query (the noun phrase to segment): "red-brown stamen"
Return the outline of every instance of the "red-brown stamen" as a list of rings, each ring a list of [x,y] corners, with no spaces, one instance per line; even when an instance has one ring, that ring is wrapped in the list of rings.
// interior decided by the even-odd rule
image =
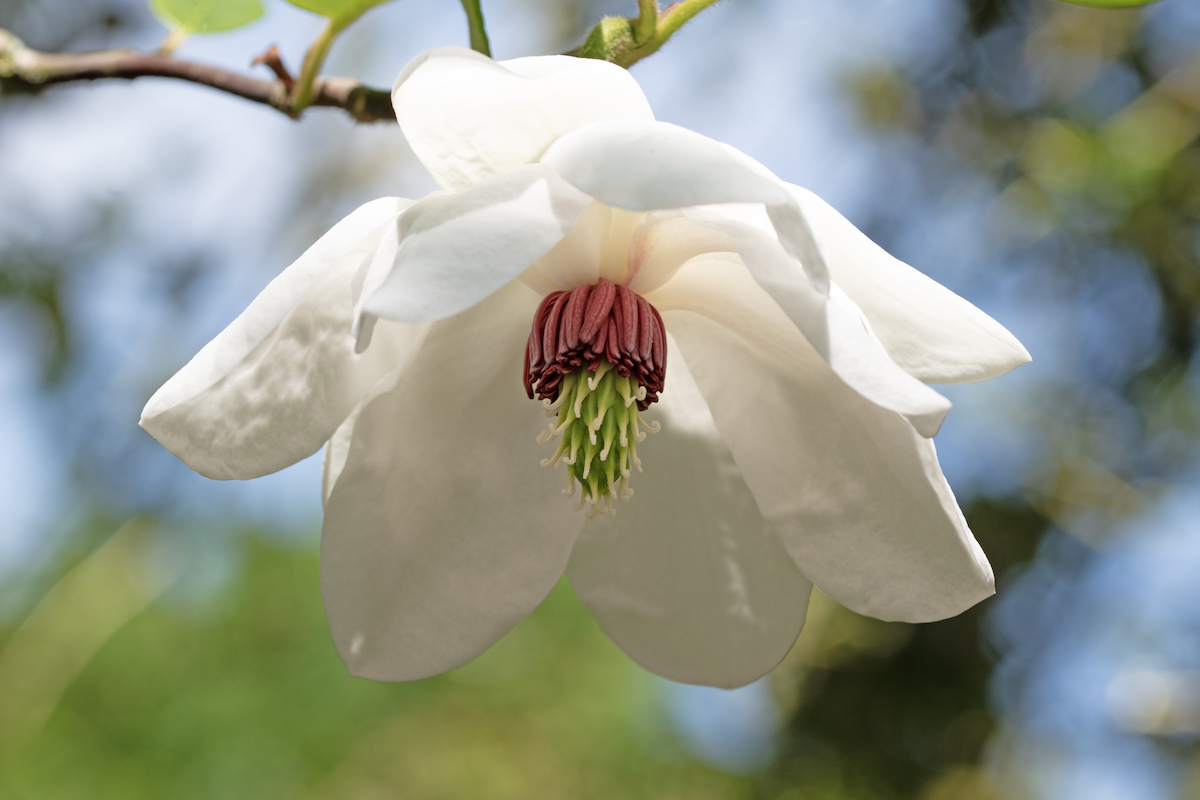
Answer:
[[[638,409],[644,411],[657,400],[664,384],[666,365],[666,336],[664,324],[657,310],[643,298],[628,289],[601,278],[596,286],[581,285],[570,291],[553,292],[545,297],[536,312],[525,355],[524,382],[529,398],[557,401],[563,376],[586,364],[588,372],[596,372],[603,360],[609,361],[620,376],[634,378],[645,390],[645,397],[638,400]]]

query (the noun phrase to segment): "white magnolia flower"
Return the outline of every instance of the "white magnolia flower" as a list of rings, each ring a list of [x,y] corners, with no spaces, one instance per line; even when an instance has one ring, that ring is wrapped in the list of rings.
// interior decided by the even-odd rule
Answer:
[[[853,610],[887,620],[930,621],[957,614],[993,592],[993,575],[939,468],[932,440],[950,404],[923,381],[950,383],[992,379],[1030,358],[1013,336],[974,306],[884,252],[811,192],[785,183],[731,147],[655,119],[630,74],[608,63],[557,56],[495,62],[469,51],[443,48],[421,55],[402,72],[392,93],[402,131],[443,190],[416,202],[388,197],[361,206],[321,238],[148,402],[140,424],[193,469],[216,479],[252,478],[286,467],[326,446],[321,583],[337,650],[355,675],[387,680],[416,679],[462,665],[492,645],[539,604],[564,573],[606,633],[638,663],[673,680],[730,687],[756,680],[782,660],[800,631],[813,584]],[[579,480],[591,514],[580,513],[563,494],[564,471]],[[662,429],[638,448],[643,426]]]

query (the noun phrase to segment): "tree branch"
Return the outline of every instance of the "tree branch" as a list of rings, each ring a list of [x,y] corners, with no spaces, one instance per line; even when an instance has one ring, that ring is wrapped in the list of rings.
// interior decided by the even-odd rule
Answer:
[[[109,50],[70,54],[43,53],[29,48],[8,31],[0,29],[0,76],[5,91],[35,92],[48,85],[102,79],[133,79],[141,77],[173,78],[211,87],[276,109],[294,118],[300,115],[293,108],[288,88],[282,80],[266,81],[203,64],[184,61],[160,54],[143,54],[130,50]],[[366,86],[354,79],[342,77],[319,77],[314,80],[311,105],[342,109],[358,122],[395,121],[389,93]]]

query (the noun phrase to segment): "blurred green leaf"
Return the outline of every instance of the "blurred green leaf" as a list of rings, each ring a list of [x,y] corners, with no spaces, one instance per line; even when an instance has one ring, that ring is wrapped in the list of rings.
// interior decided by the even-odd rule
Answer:
[[[71,588],[69,605],[54,599],[66,593],[61,588],[47,595],[56,626],[47,627],[43,609],[9,635],[0,706],[24,712],[37,700],[35,727],[15,728],[0,715],[0,739],[23,732],[22,748],[0,764],[0,798],[119,800],[363,800],[367,798],[529,800],[736,800],[749,796],[753,778],[722,773],[689,757],[674,740],[658,696],[658,682],[631,662],[603,633],[564,580],[532,615],[467,667],[425,680],[393,685],[351,677],[336,655],[319,594],[319,555],[315,548],[294,549],[264,536],[249,536],[219,554],[212,543],[144,548],[139,538],[108,546],[59,584]],[[150,599],[178,563],[183,571],[168,591],[146,606]],[[161,580],[136,594],[127,586],[147,576]],[[225,573],[224,557],[238,568]],[[0,643],[8,632],[0,619]],[[34,697],[28,688],[47,685]]]
[[[150,8],[169,26],[193,33],[205,33],[225,31],[243,26],[261,17],[264,12],[260,0],[150,0]]]
[[[122,526],[108,541],[62,578],[0,650],[0,679],[8,689],[0,700],[0,759],[8,759],[27,740],[34,739],[68,687],[108,639],[133,618],[137,616],[173,582],[176,573],[151,574],[145,567],[152,540],[153,519],[139,516]]]
[[[1158,0],[1061,0],[1060,1],[1075,5],[1100,8],[1128,8],[1144,6]]]
[[[346,18],[353,19],[375,5],[379,5],[389,0],[286,0],[292,5],[332,19]]]

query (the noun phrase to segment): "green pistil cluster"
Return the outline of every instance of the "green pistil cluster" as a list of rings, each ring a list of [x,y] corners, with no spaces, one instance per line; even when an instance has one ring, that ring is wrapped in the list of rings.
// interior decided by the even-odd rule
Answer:
[[[549,415],[556,419],[538,438],[539,443],[546,444],[561,436],[555,455],[540,462],[545,467],[566,464],[568,485],[563,494],[573,497],[577,481],[581,486],[581,496],[575,507],[578,511],[588,504],[588,517],[592,518],[601,513],[613,515],[612,496],[626,502],[634,493],[628,482],[632,469],[642,470],[636,451],[636,443],[644,440],[648,432],[658,432],[658,423],[648,424],[641,418],[637,403],[647,395],[635,378],[620,376],[606,359],[595,372],[588,372],[584,366],[564,376],[556,401],[543,401]]]

